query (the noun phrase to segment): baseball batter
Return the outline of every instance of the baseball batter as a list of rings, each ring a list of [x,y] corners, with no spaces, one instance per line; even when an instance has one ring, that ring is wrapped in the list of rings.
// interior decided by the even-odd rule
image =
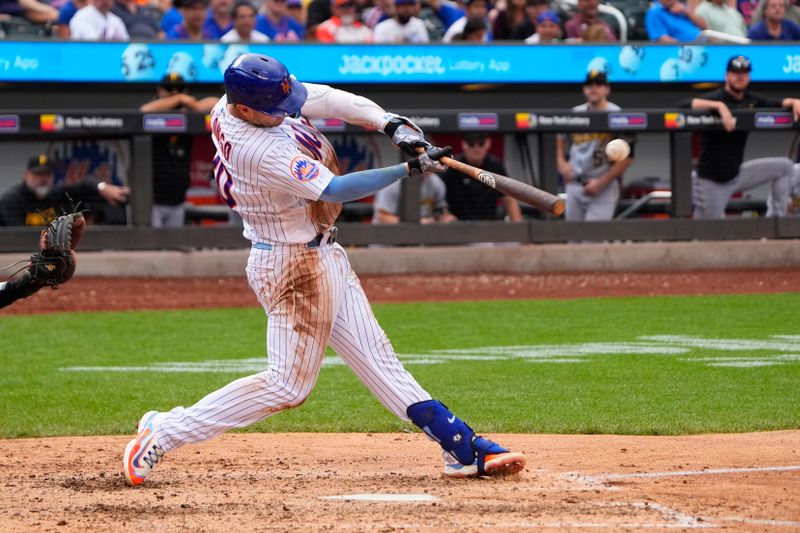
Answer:
[[[334,224],[343,202],[365,197],[413,173],[440,172],[445,169],[437,160],[451,151],[427,144],[420,129],[404,117],[388,113],[368,99],[322,85],[300,83],[273,57],[248,53],[235,60],[224,73],[226,93],[211,112],[212,136],[216,148],[215,175],[222,197],[243,219],[245,236],[253,242],[246,271],[249,283],[268,316],[267,343],[268,365],[266,371],[234,381],[188,408],[177,407],[167,412],[150,411],[140,418],[137,435],[126,447],[122,463],[127,482],[139,486],[167,452],[185,444],[202,442],[235,427],[247,426],[283,410],[301,405],[312,391],[320,371],[326,346],[330,345],[386,408],[403,420],[411,421],[442,446],[446,476],[461,477],[515,474],[524,468],[525,458],[475,434],[471,428],[425,391],[401,365],[386,335],[379,326],[343,248],[337,244]],[[422,146],[427,152],[403,164],[342,175],[332,145],[307,119],[333,117],[388,133],[396,146],[413,155]]]

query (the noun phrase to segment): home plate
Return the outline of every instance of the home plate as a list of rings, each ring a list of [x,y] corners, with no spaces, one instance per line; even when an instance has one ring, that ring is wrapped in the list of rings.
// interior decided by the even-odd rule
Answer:
[[[394,494],[369,493],[363,494],[338,495],[322,497],[319,499],[353,501],[391,502],[433,502],[439,499],[429,494]]]

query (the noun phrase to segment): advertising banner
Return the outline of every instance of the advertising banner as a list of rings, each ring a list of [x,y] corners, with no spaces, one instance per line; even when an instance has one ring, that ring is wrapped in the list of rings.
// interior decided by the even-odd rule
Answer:
[[[103,43],[35,41],[0,41],[0,80],[15,82],[60,82],[93,83],[157,82],[166,72],[176,72],[189,82],[221,83],[224,70],[239,54],[257,52],[277,57],[302,81],[334,84],[503,83],[581,83],[589,70],[605,71],[612,83],[678,83],[719,82],[723,77],[727,60],[732,56],[742,54],[750,58],[753,64],[752,79],[756,82],[800,82],[800,49],[795,45],[752,44],[748,45],[669,45],[642,44],[610,45],[439,44],[421,45],[242,44],[170,42]]]

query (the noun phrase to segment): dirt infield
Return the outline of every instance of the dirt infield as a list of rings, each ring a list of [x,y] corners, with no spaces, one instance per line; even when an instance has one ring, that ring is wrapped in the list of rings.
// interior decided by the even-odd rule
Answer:
[[[3,490],[0,496],[0,516],[3,531],[310,531],[329,530],[352,531],[489,531],[669,528],[681,529],[718,528],[757,530],[800,527],[800,430],[759,434],[717,435],[674,437],[503,435],[497,439],[527,454],[530,466],[520,475],[505,479],[452,480],[441,477],[437,447],[419,434],[229,434],[199,446],[188,446],[171,453],[141,488],[126,487],[119,464],[126,437],[0,440],[5,459],[0,464]],[[406,502],[356,500],[397,494],[426,501]]]
[[[762,293],[780,293],[800,290],[800,269],[763,269],[688,272],[622,273],[468,274],[439,274],[376,276],[361,276],[362,283],[372,303],[384,302],[587,297],[649,295]],[[244,278],[176,278],[164,279],[142,278],[87,278],[77,277],[54,292],[47,289],[0,311],[0,316],[4,315],[67,311],[95,311],[141,309],[181,309],[215,307],[249,307],[258,305]]]
[[[0,531],[118,531],[122,530],[275,531],[471,531],[482,529],[491,531],[667,528],[680,530],[710,528],[745,530],[800,528],[800,430],[768,433],[674,437],[519,435],[496,436],[499,441],[528,456],[528,467],[520,475],[505,479],[451,480],[441,477],[437,447],[419,434],[228,434],[210,442],[171,452],[143,487],[127,488],[121,473],[121,452],[129,437],[85,437],[0,440],[2,488],[0,495]],[[466,300],[509,298],[566,298],[617,295],[767,293],[800,291],[800,272],[793,270],[740,270],[723,272],[505,275],[495,274],[362,277],[364,286],[372,302]],[[257,305],[243,278],[169,280],[77,278],[54,293],[48,290],[0,311],[0,316],[43,312],[220,307],[249,307]],[[372,501],[403,498],[419,501]]]

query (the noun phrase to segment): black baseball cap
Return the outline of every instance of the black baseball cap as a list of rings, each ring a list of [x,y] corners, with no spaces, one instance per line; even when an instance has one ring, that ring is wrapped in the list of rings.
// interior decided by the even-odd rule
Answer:
[[[468,144],[472,144],[483,143],[488,138],[488,134],[483,132],[468,132],[463,135],[463,141]]]
[[[752,69],[750,60],[746,56],[738,55],[730,58],[727,64],[726,71],[729,72],[750,72]]]
[[[604,85],[608,85],[608,78],[606,73],[597,69],[593,69],[588,71],[585,79],[584,85],[595,84]]]
[[[28,171],[38,174],[48,173],[54,171],[54,166],[52,160],[45,154],[40,154],[29,159],[26,167]]]
[[[163,88],[169,91],[176,90],[181,90],[185,89],[186,84],[184,78],[179,74],[175,72],[167,72],[162,78],[159,83],[159,87]]]

